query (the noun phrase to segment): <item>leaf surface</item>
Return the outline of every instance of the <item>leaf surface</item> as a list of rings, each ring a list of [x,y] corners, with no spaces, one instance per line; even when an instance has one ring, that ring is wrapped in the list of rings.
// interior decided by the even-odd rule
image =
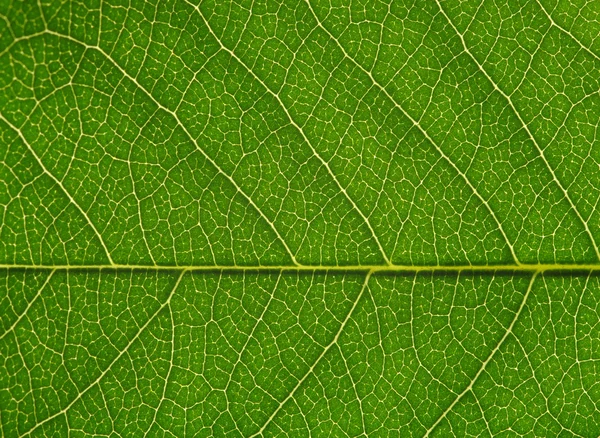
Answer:
[[[197,1],[43,0],[0,3],[0,420],[2,436],[583,436],[600,436],[600,169],[600,21],[598,3],[572,4],[542,0],[509,2],[436,1]]]

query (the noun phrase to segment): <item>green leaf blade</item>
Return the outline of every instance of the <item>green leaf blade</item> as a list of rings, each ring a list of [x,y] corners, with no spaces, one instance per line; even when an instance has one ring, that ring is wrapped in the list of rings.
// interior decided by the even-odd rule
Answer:
[[[321,2],[313,0],[244,2],[115,0],[86,2],[62,0],[0,4],[0,423],[2,436],[545,436],[599,436],[600,430],[598,270],[600,261],[598,153],[600,59],[594,30],[600,26],[593,2],[578,6],[540,1],[499,4],[492,2]]]

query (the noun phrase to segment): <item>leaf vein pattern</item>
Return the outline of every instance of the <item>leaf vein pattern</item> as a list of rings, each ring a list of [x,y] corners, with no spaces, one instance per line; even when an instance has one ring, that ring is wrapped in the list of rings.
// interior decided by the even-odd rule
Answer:
[[[574,41],[586,52],[598,60],[600,60],[600,55],[597,54],[591,49],[585,45],[571,32],[556,22],[552,16],[551,10],[550,13],[540,0],[535,0],[544,14],[548,19],[550,21],[551,25],[555,27],[568,36]]]
[[[34,296],[28,303],[26,307],[21,314],[18,315],[18,316],[10,327],[0,335],[0,341],[6,336],[14,330],[20,322],[27,314],[29,310],[34,303],[38,298],[46,287],[57,270],[52,270],[47,276],[45,280],[38,290]]]
[[[38,25],[24,26],[11,3],[0,15],[0,57],[10,58],[9,74],[0,76],[0,117],[7,137],[23,152],[22,163],[0,148],[0,221],[9,225],[1,228],[0,254],[29,254],[30,263],[9,255],[0,267],[0,327],[0,436],[81,433],[139,435],[323,436],[514,434],[597,436],[600,426],[597,391],[600,251],[595,239],[599,199],[580,200],[575,193],[597,193],[599,179],[588,173],[597,137],[598,96],[577,68],[555,78],[583,80],[584,98],[565,96],[572,106],[549,143],[526,112],[520,84],[553,96],[561,87],[537,73],[534,56],[548,56],[547,45],[568,43],[558,70],[569,63],[568,55],[600,58],[574,35],[590,41],[574,14],[564,21],[559,6],[546,10],[542,0],[523,6],[542,27],[523,56],[530,61],[513,94],[491,67],[504,34],[489,35],[493,49],[483,55],[470,29],[487,24],[488,2],[458,5],[460,19],[444,0],[426,6],[393,2],[342,6],[307,0],[243,4],[188,0],[115,6],[105,0],[85,18],[100,25],[83,37],[75,5],[30,5]],[[66,146],[67,175],[53,166],[54,155],[38,152],[66,117],[62,92],[76,88],[99,98],[100,105],[76,98],[70,114],[82,133],[85,111],[100,108],[101,135],[117,132],[114,145],[87,133],[90,149],[117,164],[100,187],[90,180],[91,193],[125,180],[128,209],[112,211],[116,223],[139,226],[149,260],[135,230],[139,253],[124,262],[96,208],[107,204],[100,196],[91,205],[71,184],[73,173],[88,174],[87,143]],[[184,180],[197,161],[210,170],[199,178],[202,192],[217,197],[216,232],[198,231],[203,261],[184,261],[169,239],[187,232],[202,204]],[[360,227],[360,242],[353,234],[324,232],[341,255],[346,241],[360,259],[345,266],[337,252],[331,262],[320,261],[330,246],[319,247],[321,216],[296,241],[287,230],[310,216],[334,211],[343,204],[342,220]],[[283,255],[277,265],[237,263],[236,248],[264,248],[265,243]],[[36,223],[73,207],[77,225],[84,233]],[[287,197],[299,181],[313,183],[305,169],[318,169],[328,196],[310,190]],[[58,64],[65,68],[67,84],[50,80],[38,99],[37,80]],[[102,260],[79,266],[68,248],[84,251],[87,242]],[[518,30],[530,16],[514,14],[517,23],[507,27],[493,4],[491,19],[505,31]],[[62,245],[69,258],[59,263],[46,262],[44,246]],[[271,149],[271,141],[302,158],[288,167]],[[452,255],[462,251],[469,261],[448,265],[438,248]],[[145,103],[144,120],[128,120],[138,98]],[[158,248],[175,252],[174,261],[159,265]],[[22,102],[18,87],[24,89],[25,122],[11,111]],[[318,131],[341,120],[340,128],[321,139]],[[147,206],[158,212],[160,226],[143,216]],[[41,140],[32,133],[47,123],[53,127]],[[234,261],[220,262],[220,250],[233,251]],[[258,182],[244,180],[247,169],[258,170]],[[51,197],[38,190],[41,181],[52,184]],[[487,256],[473,265],[468,248]],[[485,177],[491,163],[500,185]],[[121,116],[128,136],[113,128]],[[587,111],[568,132],[580,107]],[[237,148],[228,162],[228,139]],[[410,262],[394,264],[398,252]],[[166,135],[151,122],[165,122]],[[216,179],[227,191],[211,190]],[[62,60],[51,65],[55,47]],[[45,236],[35,262],[39,235]],[[48,199],[61,198],[55,211]],[[72,51],[82,55],[68,64]],[[301,256],[306,247],[316,258]],[[20,175],[34,178],[24,186]],[[401,34],[399,45],[388,37]],[[148,151],[132,149],[149,143]]]
[[[253,78],[270,94],[275,98],[292,125],[298,132],[309,147],[313,155],[320,161],[344,196],[350,203],[352,207],[361,217],[369,229],[374,239],[378,246],[382,256],[387,264],[391,263],[368,218],[349,195],[346,189],[341,184],[329,165],[318,152],[311,143],[301,126],[294,120],[278,93],[270,88],[266,84],[241,58],[237,56],[233,50],[225,46],[222,41],[218,37],[201,11],[199,7],[189,2],[189,0],[183,0],[193,7],[198,14],[202,19],[210,33],[220,46],[224,50],[250,73]]]
[[[146,95],[149,97],[156,106],[167,113],[172,116],[176,123],[184,132],[197,149],[211,164],[215,168],[219,174],[223,175],[255,210],[273,231],[285,249],[292,261],[294,265],[299,265],[296,261],[295,256],[273,223],[256,204],[242,189],[236,181],[220,167],[217,162],[205,152],[191,134],[182,122],[176,113],[170,110],[163,105],[147,90],[117,63],[100,47],[87,44],[75,38],[48,29],[45,33],[69,40],[87,49],[96,51],[106,58],[114,66],[129,80]]]
[[[327,354],[331,348],[337,345],[338,340],[344,329],[350,320],[361,299],[367,292],[369,280],[374,271],[369,271],[365,276],[364,282],[356,298],[334,337],[330,343],[324,348],[311,367],[307,371],[303,377],[299,380],[287,397],[280,401],[276,409],[272,413],[267,420],[261,427],[258,432],[251,435],[250,438],[253,438],[262,434],[267,427],[273,420],[288,401],[291,401],[298,390],[312,373],[313,374],[315,369]]]
[[[186,273],[185,269],[179,275],[168,295],[164,303],[158,307],[158,308],[139,329],[122,350],[110,362],[104,371],[93,381],[88,384],[83,390],[79,391],[78,395],[59,411],[49,416],[45,419],[39,422],[29,430],[25,432],[22,436],[29,435],[39,428],[41,426],[58,417],[67,413],[71,407],[87,393],[91,388],[100,383],[105,376],[109,373],[115,363],[128,352],[131,346],[138,340],[140,336],[159,314],[164,309],[169,306],[173,295],[176,291]]]
[[[463,390],[429,428],[423,437],[428,437],[433,432],[440,423],[452,410],[455,406],[466,394],[470,392],[477,381],[495,355],[500,349],[509,335],[513,332],[513,329],[522,312],[526,305],[536,279],[540,273],[536,272],[532,275],[527,289],[521,301],[520,305],[511,322],[504,334],[482,365],[466,388]]]
[[[514,104],[510,96],[503,91],[492,79],[487,72],[471,52],[467,45],[463,35],[459,31],[446,13],[439,0],[435,0],[440,10],[440,11],[459,38],[463,47],[464,51],[473,61],[481,72],[498,93],[506,100],[509,106],[529,136],[541,158],[551,175],[552,179],[562,193],[580,222],[582,223],[595,252],[597,259],[600,260],[600,249],[589,227],[588,221],[584,219],[579,211],[576,207],[568,192],[564,187],[556,175],[555,171],[546,157],[543,149],[538,142],[531,131]]]
[[[440,155],[465,182],[474,195],[475,195],[488,211],[496,224],[506,243],[516,264],[521,264],[512,244],[505,232],[501,222],[485,198],[481,195],[467,176],[448,156],[416,119],[413,118],[393,97],[382,84],[377,81],[371,72],[366,69],[352,57],[348,53],[338,40],[323,24],[313,8],[309,0],[304,0],[309,8],[318,25],[336,44],[340,49],[345,57],[360,69],[363,73],[367,75],[375,86],[382,91],[392,104],[416,127],[437,151]]]
[[[42,170],[62,191],[67,197],[72,205],[75,206],[85,219],[94,232],[100,243],[110,264],[114,264],[112,257],[99,231],[87,214],[66,189],[60,180],[49,171],[43,163],[33,148],[26,139],[20,129],[14,125],[0,112],[0,120],[6,124],[17,133],[20,139],[25,145]]]

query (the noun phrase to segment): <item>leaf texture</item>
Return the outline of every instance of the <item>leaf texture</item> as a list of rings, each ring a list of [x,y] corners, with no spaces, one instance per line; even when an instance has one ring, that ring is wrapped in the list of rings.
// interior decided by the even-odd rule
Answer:
[[[91,0],[0,1],[0,420],[2,436],[245,436],[436,436],[600,437],[600,39],[600,4],[595,0],[572,3],[548,0],[491,1],[237,0]]]

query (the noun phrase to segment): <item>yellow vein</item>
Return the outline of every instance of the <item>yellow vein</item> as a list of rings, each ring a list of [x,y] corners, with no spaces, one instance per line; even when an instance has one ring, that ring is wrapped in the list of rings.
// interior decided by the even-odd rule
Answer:
[[[473,193],[486,208],[496,223],[500,232],[507,244],[514,260],[518,264],[520,263],[512,245],[505,232],[501,223],[489,204],[479,193],[465,174],[444,152],[441,147],[436,144],[432,138],[416,119],[411,116],[391,95],[384,86],[377,81],[370,71],[366,69],[352,57],[347,53],[345,49],[333,35],[322,23],[313,8],[309,0],[304,0],[315,19],[318,25],[336,44],[342,52],[344,56],[360,69],[361,71],[369,77],[372,82],[404,116],[408,118],[411,122],[433,146],[441,156],[454,170],[462,178]]]
[[[527,125],[516,108],[510,96],[497,86],[487,72],[471,52],[466,44],[464,37],[455,26],[446,13],[439,0],[435,0],[441,12],[460,39],[465,53],[474,61],[478,68],[497,92],[503,96],[529,136],[541,157],[546,167],[550,173],[554,182],[562,192],[571,208],[583,225],[595,251],[597,259],[600,260],[600,250],[596,242],[587,222],[583,218],[570,197],[567,191],[563,186],[545,156],[544,151],[538,143]]]
[[[548,272],[593,272],[600,271],[600,263],[583,263],[529,264],[517,264],[463,265],[394,265],[330,265],[261,265],[251,266],[229,265],[138,265],[134,264],[76,265],[12,264],[0,264],[0,269],[35,270],[80,271],[104,270],[111,271],[129,271],[178,272],[184,271],[191,272],[260,272],[273,273],[282,271],[297,272],[346,272],[401,273],[437,272],[460,273],[486,273],[509,272],[517,273]]]
[[[514,326],[523,310],[526,304],[536,278],[540,272],[538,271],[533,274],[520,305],[511,322],[508,328],[496,346],[482,364],[479,370],[468,385],[454,400],[425,433],[424,437],[428,437],[461,399],[466,394],[471,391],[480,376],[485,370],[487,366],[503,344],[508,336],[512,333]]]
[[[61,189],[73,205],[76,207],[86,220],[98,238],[106,254],[108,261],[112,264],[114,264],[109,251],[100,233],[85,211],[79,205],[66,189],[60,180],[59,180],[50,172],[47,169],[31,145],[28,143],[20,129],[7,120],[1,112],[0,114],[0,119],[16,132],[45,174],[49,176]]]
[[[224,50],[245,68],[255,80],[259,82],[269,94],[275,98],[286,115],[291,124],[300,134],[311,150],[313,154],[321,163],[324,166],[338,188],[361,217],[369,229],[385,261],[389,264],[390,261],[371,224],[367,217],[348,194],[346,190],[340,183],[331,169],[328,162],[324,160],[312,145],[302,128],[294,120],[278,94],[274,91],[258,76],[254,72],[249,66],[230,49],[224,45],[214,32],[208,21],[204,16],[198,6],[194,5],[187,0],[183,0],[195,9],[205,24],[210,33],[220,46]]]
[[[14,38],[13,39],[1,52],[0,50],[0,57],[1,57],[11,50],[15,45],[23,41],[26,41],[42,35],[46,33],[45,29],[44,31],[42,31]],[[4,18],[8,21],[4,16],[0,14],[0,17]]]
[[[552,17],[550,11],[549,13],[539,0],[535,0],[535,1],[549,20],[552,26],[556,27],[558,29],[568,36],[573,40],[578,43],[581,48],[589,54],[598,60],[600,60],[600,57],[589,48],[585,46],[582,42],[566,29],[554,21],[553,17]]]
[[[42,285],[38,290],[36,294],[29,302],[26,307],[23,311],[9,328],[5,332],[0,335],[0,341],[9,333],[15,329],[15,328],[25,316],[28,312],[35,301],[36,301],[48,284],[56,271],[54,268],[48,275],[46,279]]]
[[[291,391],[288,396],[281,401],[278,406],[273,412],[260,429],[260,430],[249,437],[252,438],[262,434],[265,429],[272,421],[283,407],[295,394],[310,375],[312,375],[316,367],[326,355],[331,348],[336,345],[341,334],[351,318],[367,287],[372,271],[369,271],[365,277],[365,279],[360,291],[351,308],[339,328],[336,334],[330,343],[326,346],[318,357],[302,378],[300,378],[295,386]]]
[[[179,286],[182,279],[186,271],[182,271],[178,277],[166,300],[157,310],[140,328],[127,344],[109,364],[105,370],[92,382],[89,383],[85,389],[80,392],[64,408],[48,417],[35,425],[21,436],[30,434],[44,424],[65,413],[93,387],[100,382],[111,369],[116,362],[127,353],[132,345],[140,336],[161,311],[170,304],[172,296]]]
[[[257,212],[261,217],[271,228],[284,247],[294,264],[297,264],[294,254],[278,231],[273,222],[270,221],[254,202],[242,189],[233,178],[222,169],[213,158],[204,151],[185,126],[181,121],[177,113],[164,106],[132,76],[117,63],[99,46],[93,46],[80,41],[70,36],[48,30],[46,33],[69,40],[90,50],[95,50],[104,56],[124,76],[134,84],[149,97],[156,106],[173,117],[178,126],[182,129],[190,140],[195,145],[197,150],[209,161],[220,174],[224,176]]]

